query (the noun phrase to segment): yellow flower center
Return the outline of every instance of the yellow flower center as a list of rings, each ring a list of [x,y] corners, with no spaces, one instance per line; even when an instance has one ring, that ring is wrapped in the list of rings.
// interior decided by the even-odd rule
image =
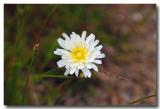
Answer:
[[[75,63],[76,62],[85,62],[86,61],[87,53],[88,55],[86,48],[82,47],[78,47],[74,48],[71,52],[71,56]]]

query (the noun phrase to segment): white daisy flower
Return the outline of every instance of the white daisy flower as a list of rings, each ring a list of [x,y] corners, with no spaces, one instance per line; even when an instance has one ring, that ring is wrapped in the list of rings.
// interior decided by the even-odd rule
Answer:
[[[98,72],[98,69],[96,65],[94,64],[102,64],[102,60],[99,59],[106,57],[105,56],[105,54],[100,52],[103,47],[102,45],[98,45],[99,41],[100,40],[95,40],[95,36],[92,32],[87,38],[86,35],[86,31],[83,31],[81,37],[73,31],[70,37],[65,33],[62,34],[64,38],[65,39],[60,38],[57,40],[59,44],[62,48],[62,49],[57,48],[55,52],[54,50],[54,54],[59,55],[60,55],[62,59],[61,60],[57,62],[58,67],[64,67],[65,65],[66,70],[64,74],[65,75],[71,74],[71,75],[75,73],[75,74],[78,78],[79,70],[81,70],[86,78],[88,77],[89,78],[91,77],[91,73],[89,69],[93,69]]]

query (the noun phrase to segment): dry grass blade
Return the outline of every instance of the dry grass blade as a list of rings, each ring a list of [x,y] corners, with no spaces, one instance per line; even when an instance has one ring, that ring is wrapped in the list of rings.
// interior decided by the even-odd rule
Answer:
[[[156,97],[156,94],[152,94],[154,95],[147,96],[133,101],[127,104],[133,104],[144,101],[145,100],[152,97]]]
[[[35,51],[34,53],[31,60],[30,65],[29,63],[28,67],[27,71],[28,69],[27,73],[26,80],[23,93],[23,102],[24,104],[26,92],[28,87],[28,85],[30,78],[31,72],[31,68],[33,64],[33,62],[35,58]]]
[[[31,81],[31,70],[33,66],[33,64],[36,56],[36,52],[38,48],[35,48],[35,46],[36,44],[33,46],[33,55],[30,62],[29,65],[27,66],[27,76],[26,76],[26,82],[25,82],[24,91],[23,91],[23,99],[22,100],[23,100],[23,103],[25,102],[26,91],[27,91],[28,85],[30,80]],[[35,48],[35,49],[34,49]]]
[[[101,72],[113,78],[117,78],[129,81],[129,79],[123,76],[119,75],[114,75],[109,72],[105,71],[106,70],[102,67],[100,67],[100,72]]]

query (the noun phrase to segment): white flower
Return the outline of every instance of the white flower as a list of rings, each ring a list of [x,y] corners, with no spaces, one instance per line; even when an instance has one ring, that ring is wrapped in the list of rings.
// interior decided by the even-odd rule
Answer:
[[[87,38],[86,35],[86,31],[83,31],[81,37],[73,31],[70,37],[65,33],[62,34],[64,38],[64,39],[59,38],[58,40],[57,40],[59,44],[62,48],[62,49],[57,48],[55,52],[54,50],[54,54],[59,55],[60,55],[62,59],[61,60],[57,62],[58,67],[64,67],[65,65],[66,70],[64,74],[65,75],[71,74],[71,75],[75,73],[75,74],[78,78],[79,70],[81,70],[86,78],[89,77],[89,78],[91,77],[91,73],[89,69],[93,69],[98,72],[98,69],[96,65],[94,64],[102,64],[102,62],[100,59],[105,57],[105,54],[101,53],[101,51],[100,51],[103,47],[102,45],[98,45],[99,41],[100,40],[95,40],[95,36],[92,32]]]

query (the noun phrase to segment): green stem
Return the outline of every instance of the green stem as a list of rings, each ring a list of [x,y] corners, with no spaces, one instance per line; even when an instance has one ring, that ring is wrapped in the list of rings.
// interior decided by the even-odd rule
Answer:
[[[31,73],[31,68],[32,68],[35,57],[35,53],[36,54],[34,50],[32,58],[30,62],[30,63],[27,68],[28,68],[26,79],[26,80],[25,84],[22,98],[24,104],[25,101],[25,98],[28,85]]]
[[[146,99],[153,97],[157,96],[155,95],[157,94],[152,94],[154,95],[147,96],[133,101],[127,104],[134,104],[145,100]]]
[[[54,78],[72,78],[73,80],[73,77],[66,76],[58,75],[40,75],[40,77],[41,77]]]

